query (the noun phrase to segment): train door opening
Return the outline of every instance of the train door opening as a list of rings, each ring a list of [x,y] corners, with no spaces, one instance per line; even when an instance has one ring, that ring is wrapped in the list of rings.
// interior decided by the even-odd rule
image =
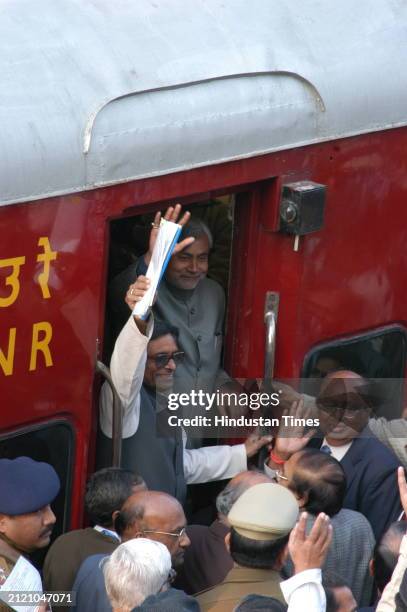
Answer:
[[[124,300],[125,295],[129,286],[137,277],[136,268],[137,260],[147,252],[152,221],[157,210],[165,211],[167,205],[162,205],[146,213],[114,220],[110,224],[110,242],[106,302],[105,335],[103,357],[104,363],[109,363],[115,340],[130,314],[130,310]],[[212,236],[213,242],[209,255],[207,276],[218,283],[222,287],[227,299],[229,284],[229,277],[232,245],[233,221],[235,198],[234,194],[229,195],[205,201],[193,202],[184,205],[182,209],[191,211],[192,218],[201,220],[208,228]]]
[[[129,286],[137,277],[137,261],[147,252],[152,222],[157,211],[165,212],[167,204],[161,204],[148,212],[115,220],[110,223],[110,245],[107,287],[105,340],[103,360],[105,364],[109,363],[116,339],[130,315],[130,310],[124,299]],[[201,221],[209,230],[212,242],[207,263],[208,268],[207,277],[219,285],[217,291],[226,295],[220,302],[224,311],[227,307],[233,234],[233,225],[235,202],[235,194],[229,194],[203,201],[191,202],[183,205],[183,211],[190,210],[192,219]],[[223,331],[221,321],[220,328],[213,338],[205,338],[205,329],[200,329],[198,325],[203,325],[200,314],[198,324],[194,323],[194,310],[197,305],[191,303],[187,310],[191,316],[191,325],[202,355],[211,341],[216,343],[221,352]],[[109,453],[113,456],[115,443],[111,451],[102,450],[110,447],[105,437],[99,432],[97,459],[98,468],[107,464],[105,456]],[[191,512],[195,511],[197,507],[205,505],[208,495],[213,496],[223,484],[219,483],[214,493],[206,491],[204,495],[198,495],[196,491],[190,495],[196,505]],[[203,444],[195,438],[188,441],[192,447]],[[219,320],[225,319],[225,311],[219,314]],[[168,323],[178,325],[168,317]],[[208,304],[202,304],[202,308],[208,308]]]

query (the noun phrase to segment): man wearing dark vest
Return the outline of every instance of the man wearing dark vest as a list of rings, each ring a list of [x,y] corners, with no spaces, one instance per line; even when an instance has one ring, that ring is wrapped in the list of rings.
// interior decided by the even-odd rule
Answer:
[[[111,374],[123,406],[123,426],[122,467],[135,471],[143,477],[149,489],[168,492],[184,504],[186,493],[186,485],[230,478],[247,469],[247,457],[253,455],[272,440],[267,436],[252,435],[242,444],[234,446],[220,446],[186,449],[186,436],[181,427],[168,427],[168,417],[175,413],[168,411],[166,393],[172,388],[174,373],[182,355],[177,343],[177,330],[164,322],[144,321],[132,315],[117,339],[111,361]],[[106,451],[99,454],[108,456],[112,432],[112,394],[106,383],[102,388],[100,406],[101,448],[105,447]],[[136,293],[141,296],[147,289],[149,281],[141,275],[136,282]]]
[[[42,585],[39,573],[29,561],[27,555],[48,545],[56,518],[50,507],[50,503],[54,500],[60,489],[60,481],[53,467],[49,464],[35,461],[27,457],[19,457],[13,460],[5,459],[0,459],[0,585],[5,591],[12,590],[13,586],[8,587],[8,579],[13,580],[13,569],[17,566],[16,570],[27,579],[27,584],[36,585],[35,591],[42,591]],[[0,610],[10,610],[9,606],[4,601],[8,599],[0,593]]]

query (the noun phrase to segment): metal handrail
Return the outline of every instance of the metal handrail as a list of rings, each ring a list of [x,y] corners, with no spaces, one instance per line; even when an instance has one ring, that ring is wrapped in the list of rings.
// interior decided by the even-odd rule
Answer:
[[[97,359],[96,366],[96,372],[102,375],[102,376],[107,382],[112,392],[113,399],[112,430],[112,467],[121,467],[122,438],[123,416],[122,404],[118,393],[115,387],[108,367]]]
[[[276,341],[277,317],[278,314],[279,294],[275,292],[266,292],[265,309],[264,319],[266,327],[265,348],[264,377],[264,381],[272,381],[274,374],[275,355]]]

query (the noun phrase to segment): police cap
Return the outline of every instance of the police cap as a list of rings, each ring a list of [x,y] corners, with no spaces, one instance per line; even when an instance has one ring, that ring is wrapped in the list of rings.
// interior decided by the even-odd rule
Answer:
[[[35,461],[28,457],[19,457],[15,459],[0,459],[0,513],[12,516],[26,514],[36,511],[51,503],[58,494],[60,487],[60,480],[53,467],[47,463]]]
[[[280,485],[272,483],[263,483],[252,486],[240,496],[232,507],[228,515],[228,520],[232,527],[241,535],[253,540],[268,541],[275,540],[288,534],[296,524],[299,512],[296,499],[292,492]]]

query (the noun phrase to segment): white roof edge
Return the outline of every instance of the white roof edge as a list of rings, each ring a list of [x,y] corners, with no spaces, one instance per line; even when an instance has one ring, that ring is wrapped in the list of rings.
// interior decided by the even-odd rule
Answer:
[[[249,153],[217,160],[212,162],[206,162],[198,163],[180,168],[176,167],[161,171],[152,172],[144,175],[127,177],[120,180],[116,180],[112,182],[104,181],[91,185],[67,188],[65,191],[45,193],[41,195],[35,194],[29,197],[23,197],[17,200],[3,201],[0,205],[4,206],[35,201],[39,199],[44,199],[64,196],[91,190],[123,184],[133,181],[162,176],[178,172],[192,170],[198,168],[221,164],[246,159],[295,148],[333,141],[338,139],[347,138],[370,133],[407,126],[407,119],[406,122],[384,126],[378,126],[370,130],[370,128],[363,132],[358,132],[341,135],[336,138],[332,136],[322,139],[317,139],[313,141],[306,141],[269,149],[256,151]]]
[[[111,185],[172,173],[407,125],[407,73],[404,60],[407,55],[407,5],[404,0],[343,0],[339,4],[320,0],[279,0],[278,4],[262,0],[232,0],[137,0],[120,0],[120,11],[108,0],[93,0],[91,4],[78,0],[3,0],[0,24],[0,70],[3,94],[0,109],[0,206],[77,193]]]

